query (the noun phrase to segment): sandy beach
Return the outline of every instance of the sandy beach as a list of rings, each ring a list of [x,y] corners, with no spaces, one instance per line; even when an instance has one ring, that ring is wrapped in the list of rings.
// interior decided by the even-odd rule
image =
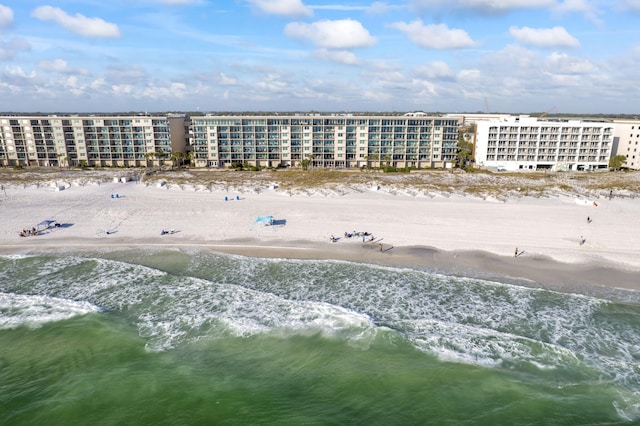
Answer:
[[[28,184],[4,183],[0,196],[2,227],[0,231],[0,253],[10,254],[49,250],[80,250],[115,247],[148,247],[201,248],[222,252],[262,257],[341,260],[434,270],[454,274],[531,280],[540,285],[572,290],[582,285],[609,286],[640,289],[640,228],[636,225],[640,212],[640,201],[633,196],[609,198],[606,192],[553,194],[545,196],[510,195],[497,197],[417,190],[375,184],[361,185],[355,189],[290,191],[276,185],[234,187],[175,184],[155,179],[129,180],[104,177],[100,179],[40,181]],[[272,225],[256,223],[258,216],[272,216]],[[21,231],[34,228],[38,231],[36,236],[20,236]]]

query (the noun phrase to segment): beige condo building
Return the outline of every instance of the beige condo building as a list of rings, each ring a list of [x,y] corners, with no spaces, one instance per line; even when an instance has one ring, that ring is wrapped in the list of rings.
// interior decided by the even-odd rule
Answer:
[[[402,116],[333,114],[327,115],[315,114],[254,116],[248,115],[214,115],[190,117],[189,141],[196,167],[229,167],[235,163],[246,163],[256,166],[274,167],[283,166],[300,166],[303,160],[310,160],[310,167],[321,168],[349,168],[386,165],[419,168],[442,167],[455,159],[460,118],[437,117],[419,113],[410,113]]]
[[[173,152],[186,150],[185,123],[185,116],[109,115],[100,116],[96,115],[35,116],[0,116],[0,166],[73,166],[82,165],[102,167],[108,166],[127,167],[158,165],[168,160]]]

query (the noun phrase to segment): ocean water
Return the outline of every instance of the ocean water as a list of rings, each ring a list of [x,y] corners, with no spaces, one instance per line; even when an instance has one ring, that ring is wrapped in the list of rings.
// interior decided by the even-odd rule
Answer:
[[[134,424],[139,425],[515,425],[631,424],[640,422],[640,294],[616,289],[582,294],[561,293],[523,283],[489,281],[477,278],[447,276],[430,272],[330,261],[259,259],[197,251],[163,250],[0,256],[0,425]]]

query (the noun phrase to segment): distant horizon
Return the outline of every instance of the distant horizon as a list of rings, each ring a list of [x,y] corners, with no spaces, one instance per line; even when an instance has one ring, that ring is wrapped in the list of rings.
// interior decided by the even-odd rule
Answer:
[[[0,116],[72,116],[76,115],[81,116],[100,115],[113,116],[124,115],[155,116],[160,115],[183,114],[193,116],[204,116],[209,114],[224,115],[280,115],[291,116],[299,114],[304,116],[319,115],[330,115],[353,116],[376,115],[403,116],[410,113],[423,113],[428,116],[447,115],[463,115],[467,114],[480,115],[506,115],[517,116],[522,115],[534,117],[550,118],[581,117],[625,118],[640,119],[640,114],[610,113],[594,113],[590,114],[570,113],[549,113],[542,111],[509,113],[511,112],[494,112],[472,111],[457,112],[408,110],[404,111],[343,111],[333,110],[321,111],[317,110],[275,111],[250,110],[240,111],[221,110],[217,111],[181,111],[177,110],[159,111],[140,111],[130,110],[128,111],[112,111],[108,112],[92,111],[88,112],[70,111],[62,111],[46,112],[40,111],[30,112],[22,111],[0,112]]]

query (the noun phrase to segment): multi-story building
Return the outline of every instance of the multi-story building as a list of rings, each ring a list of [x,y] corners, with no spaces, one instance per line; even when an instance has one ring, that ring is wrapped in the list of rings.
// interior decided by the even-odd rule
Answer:
[[[615,126],[613,142],[613,151],[612,156],[623,155],[626,157],[626,161],[623,165],[623,167],[636,170],[640,169],[640,120],[614,120]]]
[[[77,165],[131,167],[158,165],[168,163],[172,153],[191,151],[191,159],[197,167],[229,167],[235,163],[269,167],[300,166],[305,159],[313,168],[348,168],[389,165],[397,167],[436,168],[449,166],[456,158],[458,133],[467,116],[429,116],[423,113],[410,113],[403,115],[365,115],[335,114],[211,115],[190,117],[183,115],[120,115],[0,116],[0,166],[73,166]],[[502,170],[583,170],[606,169],[611,155],[626,155],[626,167],[640,169],[640,121],[622,120],[570,120],[501,115],[475,119],[475,157],[477,166]]]
[[[586,170],[607,169],[613,146],[614,123],[606,120],[578,120],[542,119],[526,116],[510,116],[500,120],[478,121],[476,125],[476,150],[475,155],[476,163],[479,167],[494,168],[500,170],[536,170],[540,169],[561,170]]]
[[[83,164],[90,166],[146,166],[163,162],[175,151],[185,152],[186,146],[184,116],[169,117],[165,116],[87,116],[74,115],[70,116],[0,116],[0,165],[9,166],[72,166]],[[178,124],[171,126],[172,121]]]
[[[248,163],[252,165],[271,167],[284,166],[299,166],[305,160],[310,160],[310,167],[325,168],[349,168],[354,167],[388,165],[399,167],[441,167],[455,159],[459,119],[448,117],[431,117],[421,114],[408,114],[404,116],[388,116],[326,115],[315,114],[311,115],[272,115],[268,116],[230,115],[221,116],[215,115],[191,117],[189,137],[196,167],[228,167],[235,163]]]

